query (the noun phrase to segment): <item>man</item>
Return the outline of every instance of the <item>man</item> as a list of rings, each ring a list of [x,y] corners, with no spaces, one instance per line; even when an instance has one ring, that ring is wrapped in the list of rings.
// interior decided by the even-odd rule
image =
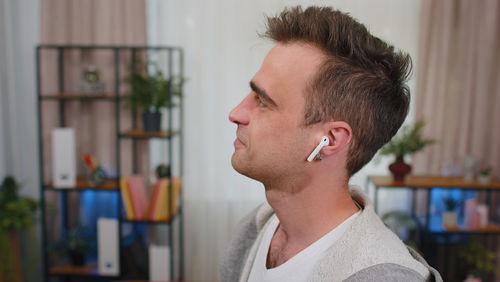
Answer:
[[[310,7],[305,10],[299,7],[285,10],[277,17],[268,19],[266,36],[277,42],[264,60],[260,69],[250,81],[251,93],[230,113],[229,118],[237,127],[232,164],[236,171],[264,183],[267,201],[242,221],[223,259],[220,278],[224,281],[440,281],[440,275],[412,250],[407,248],[392,232],[387,229],[375,213],[371,204],[359,189],[347,187],[349,178],[370,160],[378,149],[391,139],[401,125],[407,114],[410,96],[405,83],[411,68],[411,58],[369,34],[365,27],[347,15],[329,8]]]

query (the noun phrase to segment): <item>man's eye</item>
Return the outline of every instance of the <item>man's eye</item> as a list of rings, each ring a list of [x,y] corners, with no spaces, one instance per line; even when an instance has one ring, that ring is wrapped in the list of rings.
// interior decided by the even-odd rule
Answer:
[[[263,102],[259,96],[256,96],[257,101],[258,105],[258,107],[266,107],[265,103]]]

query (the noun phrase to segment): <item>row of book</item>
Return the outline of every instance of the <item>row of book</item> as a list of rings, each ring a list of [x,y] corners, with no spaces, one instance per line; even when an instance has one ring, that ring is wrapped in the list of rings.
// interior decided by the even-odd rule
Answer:
[[[144,178],[140,175],[131,175],[120,178],[120,189],[126,212],[126,218],[130,220],[141,220],[164,221],[168,221],[171,216],[175,214],[179,206],[180,194],[182,187],[182,179],[178,178],[161,178],[151,187],[148,198]],[[172,207],[169,209],[170,203],[172,203]],[[172,189],[171,194],[169,191],[170,187]],[[172,200],[170,201],[170,196],[172,196]]]

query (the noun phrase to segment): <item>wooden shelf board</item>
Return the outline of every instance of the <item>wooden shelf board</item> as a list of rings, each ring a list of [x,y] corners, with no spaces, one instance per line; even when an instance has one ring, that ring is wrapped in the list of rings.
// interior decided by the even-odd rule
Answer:
[[[68,190],[88,189],[99,190],[115,190],[119,189],[118,182],[116,179],[110,179],[104,180],[103,184],[97,185],[93,185],[88,181],[86,177],[82,176],[78,176],[77,179],[77,183],[75,187],[63,187],[65,188],[54,187],[52,182],[44,185],[45,190],[46,189]]]
[[[458,217],[457,219],[458,225],[452,227],[448,226],[445,227],[442,222],[442,215],[438,214],[434,214],[429,217],[430,222],[428,226],[427,232],[435,234],[453,234],[457,233],[468,234],[500,234],[500,225],[495,223],[491,223],[486,226],[481,228],[471,229],[464,225],[464,217]],[[425,226],[426,216],[418,216],[417,218],[421,226]]]
[[[125,138],[169,138],[178,133],[177,131],[169,131],[151,132],[147,132],[141,129],[132,129],[127,131],[120,134],[120,137]]]
[[[450,177],[439,176],[419,175],[408,175],[404,181],[394,181],[393,176],[369,176],[371,180],[376,186],[385,187],[409,187],[430,188],[434,187],[449,188],[456,188],[479,189],[500,189],[500,181],[496,180],[492,180],[490,183],[486,184],[479,183],[478,181],[464,181],[462,177],[458,176]]]
[[[50,274],[55,275],[87,275],[91,276],[99,275],[98,270],[97,263],[93,262],[86,264],[82,266],[74,266],[68,263],[62,264],[57,265],[50,267],[49,272]]]
[[[135,219],[121,218],[122,222],[135,223],[139,223],[158,224],[169,224],[176,218],[179,213],[178,210],[174,213],[174,214],[167,219],[165,220],[158,220],[140,219]]]
[[[452,227],[443,227],[443,230],[449,232],[460,232],[481,233],[500,233],[500,225],[494,224],[490,224],[484,227],[473,229],[467,228],[469,227],[459,225]]]
[[[150,220],[132,219],[122,219],[122,222],[131,223],[139,223],[156,224],[169,224],[172,222],[169,220]]]

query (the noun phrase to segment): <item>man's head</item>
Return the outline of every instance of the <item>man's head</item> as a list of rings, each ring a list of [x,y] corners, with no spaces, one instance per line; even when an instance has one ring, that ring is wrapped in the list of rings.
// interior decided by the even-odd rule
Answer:
[[[238,125],[235,152],[232,159],[233,167],[241,173],[270,185],[269,180],[281,183],[302,174],[299,164],[304,161],[308,153],[313,147],[311,135],[311,127],[303,127],[303,111],[305,103],[305,98],[303,94],[309,81],[314,77],[317,69],[326,58],[324,54],[316,48],[303,43],[285,44],[278,43],[266,56],[261,67],[250,82],[251,92],[229,115],[230,120]]]
[[[301,58],[307,66],[303,71],[296,69],[297,73],[282,77],[282,84],[296,83],[289,76],[301,76],[302,85],[295,85],[301,97],[294,102],[302,104],[293,107],[300,112],[294,132],[306,135],[311,133],[311,128],[317,128],[324,124],[330,125],[334,122],[344,122],[347,136],[345,139],[348,149],[345,163],[346,175],[351,176],[369,161],[380,147],[391,139],[401,125],[407,113],[410,98],[408,89],[405,83],[411,68],[410,56],[394,51],[393,47],[370,35],[365,27],[347,15],[329,8],[310,7],[305,10],[299,7],[285,10],[277,17],[269,18],[265,35],[278,43],[264,60],[263,69],[269,57],[289,47],[307,49],[311,51],[300,54],[292,52],[281,60],[293,62],[300,59],[292,56],[312,56],[309,58]],[[270,77],[261,75],[262,67],[252,82]],[[241,124],[234,114],[245,100],[233,111],[231,121]],[[297,66],[297,61],[290,65],[282,67]],[[266,91],[272,93],[276,88],[270,88]],[[295,150],[303,150],[297,143]],[[287,94],[291,100],[292,92]],[[235,155],[232,163],[235,165]],[[282,72],[289,71],[281,68]]]

